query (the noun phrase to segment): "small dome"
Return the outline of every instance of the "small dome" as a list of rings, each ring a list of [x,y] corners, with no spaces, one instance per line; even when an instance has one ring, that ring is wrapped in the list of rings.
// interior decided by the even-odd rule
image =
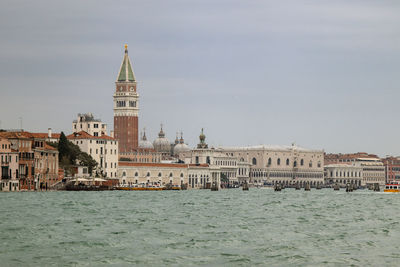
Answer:
[[[171,146],[169,141],[165,136],[165,132],[164,134],[163,130],[161,125],[161,129],[159,133],[158,138],[155,139],[153,143],[154,149],[158,152],[162,152],[169,153],[171,148]]]
[[[186,144],[177,144],[174,148],[174,155],[177,155],[183,152],[186,152],[191,150],[189,146]]]
[[[181,137],[178,144],[175,145],[174,150],[174,155],[178,155],[179,153],[186,152],[191,150],[188,145],[184,143],[183,134],[181,131]]]
[[[145,133],[145,129],[142,137],[140,141],[139,142],[139,148],[144,149],[154,149],[154,148],[153,144],[149,141],[148,141]]]

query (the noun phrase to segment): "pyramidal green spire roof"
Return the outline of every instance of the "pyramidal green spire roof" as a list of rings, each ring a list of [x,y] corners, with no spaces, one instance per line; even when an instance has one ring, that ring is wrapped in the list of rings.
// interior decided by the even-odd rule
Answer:
[[[122,64],[121,63],[121,68],[120,68],[117,80],[119,82],[125,82],[123,81],[130,82],[134,82],[136,81],[135,77],[131,64],[128,54],[127,44],[126,46],[125,44],[125,52]]]

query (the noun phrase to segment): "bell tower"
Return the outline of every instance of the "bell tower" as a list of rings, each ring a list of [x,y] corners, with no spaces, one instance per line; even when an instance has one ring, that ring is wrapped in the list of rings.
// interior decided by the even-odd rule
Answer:
[[[125,54],[115,83],[116,89],[113,97],[114,99],[114,136],[119,142],[119,152],[132,152],[138,148],[138,129],[139,95],[137,92],[137,84],[128,54],[128,46],[125,44]]]

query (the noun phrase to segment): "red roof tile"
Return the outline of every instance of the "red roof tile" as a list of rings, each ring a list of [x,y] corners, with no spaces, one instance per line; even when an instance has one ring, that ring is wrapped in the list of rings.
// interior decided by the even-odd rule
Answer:
[[[93,136],[84,131],[79,131],[81,132],[71,134],[67,136],[67,139],[99,139],[112,140],[116,140],[116,139],[106,135],[98,136]]]
[[[45,139],[49,138],[48,135],[48,133],[31,133],[31,135],[35,138]],[[52,133],[52,137],[50,138],[55,139],[53,138],[59,139],[61,135],[60,133]]]

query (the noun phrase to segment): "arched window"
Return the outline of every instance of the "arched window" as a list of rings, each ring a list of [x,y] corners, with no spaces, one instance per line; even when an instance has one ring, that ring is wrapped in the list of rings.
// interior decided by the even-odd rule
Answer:
[[[148,178],[150,176],[150,172],[148,172],[147,174]]]
[[[253,158],[252,160],[252,164],[255,165],[257,164],[257,162],[256,158]]]
[[[268,165],[269,167],[272,163],[272,159],[270,157],[268,160]]]
[[[286,165],[289,166],[290,162],[288,158],[286,161]]]
[[[122,175],[124,177],[126,177],[126,172],[124,171]]]
[[[321,166],[321,162],[318,162],[318,168],[322,167]]]
[[[135,172],[135,177],[139,176],[138,175],[138,172]]]
[[[281,161],[279,157],[277,160],[277,165],[280,165]]]
[[[304,160],[302,158],[300,163],[302,167],[304,164]]]
[[[162,175],[162,173],[160,171],[158,175],[160,178]]]
[[[182,179],[184,175],[183,174],[182,172],[180,175],[180,176]]]
[[[297,167],[297,161],[294,161],[293,166],[296,167]]]
[[[312,168],[312,161],[309,162],[309,167]]]
[[[172,177],[173,177],[172,171],[169,176]]]

